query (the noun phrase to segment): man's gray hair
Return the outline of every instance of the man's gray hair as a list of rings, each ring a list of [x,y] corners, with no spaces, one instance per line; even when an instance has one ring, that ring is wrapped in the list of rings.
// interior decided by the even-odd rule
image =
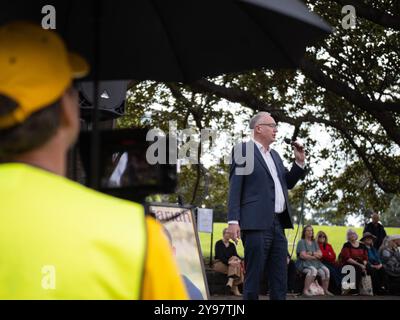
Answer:
[[[250,126],[250,129],[254,129],[255,127],[258,123],[260,119],[264,116],[271,116],[270,112],[262,111],[260,112],[259,112],[251,118],[249,126]]]

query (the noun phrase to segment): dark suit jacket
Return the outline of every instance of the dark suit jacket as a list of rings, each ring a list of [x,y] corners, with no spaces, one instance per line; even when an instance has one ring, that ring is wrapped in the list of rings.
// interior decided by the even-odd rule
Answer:
[[[249,175],[237,175],[234,169],[247,165],[247,162],[239,166],[233,158],[230,170],[230,184],[228,204],[228,221],[234,220],[238,220],[242,230],[264,230],[269,228],[273,223],[275,207],[275,188],[273,179],[262,155],[258,148],[253,141],[248,141],[254,146],[254,169]],[[271,155],[275,164],[286,202],[286,210],[282,214],[281,222],[285,228],[293,228],[290,205],[288,199],[288,189],[292,189],[298,181],[304,174],[304,170],[294,163],[290,171],[285,168],[279,155],[276,151],[271,149]],[[246,143],[241,143],[242,153],[245,156],[246,147]]]
[[[385,230],[382,224],[378,223],[379,224],[375,225],[371,222],[365,226],[363,233],[368,232],[369,232],[376,236],[377,237],[375,241],[374,242],[374,247],[377,249],[379,249],[382,244],[384,239],[387,235]]]

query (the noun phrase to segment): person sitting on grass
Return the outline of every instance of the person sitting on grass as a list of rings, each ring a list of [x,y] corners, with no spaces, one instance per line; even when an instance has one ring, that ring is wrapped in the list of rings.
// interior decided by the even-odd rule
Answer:
[[[352,292],[350,290],[356,290],[352,293],[359,293],[360,284],[362,276],[366,276],[367,272],[368,254],[366,246],[358,241],[358,236],[356,232],[352,229],[348,229],[347,234],[347,242],[344,244],[340,254],[340,260],[342,267],[347,265],[351,265],[355,268],[356,278],[355,289],[350,289],[343,290],[342,294],[344,295]]]
[[[325,266],[324,266],[320,260],[322,258],[322,254],[314,238],[314,233],[313,229],[311,225],[304,226],[302,233],[302,239],[298,242],[296,251],[298,260],[297,265],[298,270],[306,275],[305,280],[303,294],[308,297],[312,295],[310,288],[311,285],[315,280],[318,274],[322,281],[322,286],[325,294],[330,296],[334,296],[328,290],[330,275],[329,269]]]
[[[374,246],[374,241],[376,240],[376,236],[369,232],[365,232],[360,240],[367,248],[368,254],[368,258],[367,271],[371,276],[373,288],[373,292],[379,295],[382,295],[386,293],[386,287],[385,283],[386,278],[386,274],[377,250]]]
[[[333,281],[332,286],[334,287],[335,291],[340,292],[342,276],[341,271],[340,265],[336,262],[336,254],[332,246],[328,242],[328,238],[325,232],[319,231],[317,234],[317,242],[319,246],[320,250],[322,254],[321,262],[329,269],[330,273],[330,277]]]
[[[390,294],[395,295],[400,295],[400,251],[398,250],[400,246],[400,235],[391,235],[393,236],[386,237],[380,249],[379,250],[380,256],[383,266],[388,278],[388,290]]]
[[[215,261],[213,265],[213,269],[217,272],[223,273],[228,276],[228,281],[226,285],[229,290],[236,296],[242,296],[237,286],[243,283],[244,276],[243,272],[242,261],[237,252],[235,244],[230,241],[231,235],[227,228],[223,229],[223,239],[216,242],[215,247]]]

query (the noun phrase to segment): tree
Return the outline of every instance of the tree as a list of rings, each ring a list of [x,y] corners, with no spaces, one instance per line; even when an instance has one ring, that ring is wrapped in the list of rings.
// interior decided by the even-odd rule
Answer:
[[[348,191],[355,192],[359,185],[355,185],[354,181],[337,178],[347,165],[358,161],[362,171],[367,170],[372,179],[368,189],[363,191],[366,202],[375,202],[381,193],[396,194],[400,189],[400,161],[398,156],[400,143],[400,128],[399,124],[400,102],[399,78],[400,64],[398,53],[400,47],[398,3],[390,1],[370,1],[366,4],[361,1],[346,1],[346,4],[352,4],[360,14],[357,19],[357,28],[348,30],[342,29],[340,23],[342,18],[341,9],[344,1],[308,1],[309,5],[336,28],[335,33],[326,40],[310,49],[300,65],[300,71],[256,71],[238,75],[229,75],[214,79],[202,80],[190,85],[194,91],[208,93],[233,102],[238,102],[254,110],[270,111],[277,120],[294,125],[294,135],[304,136],[307,131],[299,129],[315,124],[321,124],[330,135],[335,143],[314,156],[320,159],[333,158],[334,163],[316,189],[321,203],[330,191],[326,186],[334,184]],[[338,214],[355,213],[359,212],[351,202],[353,197],[345,198],[340,203]],[[379,204],[385,208],[388,204],[388,200]]]
[[[384,226],[389,227],[397,227],[399,226],[400,216],[400,197],[397,195],[392,198],[389,206],[388,209],[381,214],[381,221]]]
[[[362,208],[371,205],[386,210],[392,197],[399,194],[400,186],[400,117],[400,62],[398,53],[400,48],[399,25],[399,2],[379,0],[338,1],[307,0],[307,4],[335,28],[335,32],[328,38],[309,48],[298,70],[261,70],[238,74],[230,74],[211,79],[203,79],[188,85],[147,83],[148,88],[135,96],[135,100],[146,100],[147,106],[157,103],[168,107],[168,117],[190,114],[193,102],[198,113],[202,107],[195,99],[208,101],[206,114],[212,118],[223,116],[224,112],[213,114],[212,110],[222,100],[241,104],[244,108],[254,112],[262,110],[271,112],[277,121],[289,124],[293,127],[293,137],[301,137],[307,140],[308,150],[312,150],[318,139],[310,135],[310,127],[318,125],[331,136],[332,143],[318,152],[309,154],[314,163],[324,159],[332,159],[324,177],[306,180],[307,205],[317,209],[323,208],[333,215],[335,211],[329,211],[332,204],[337,206],[336,215],[362,214]],[[354,5],[357,15],[356,28],[342,29],[342,7],[346,4]],[[309,177],[313,177],[313,168],[311,168]],[[136,84],[133,89],[138,89]]]

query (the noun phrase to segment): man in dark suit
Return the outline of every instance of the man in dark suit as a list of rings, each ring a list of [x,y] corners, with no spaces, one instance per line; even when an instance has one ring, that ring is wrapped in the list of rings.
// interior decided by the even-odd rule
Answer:
[[[260,279],[266,266],[271,300],[285,300],[287,291],[287,240],[283,229],[293,227],[288,199],[288,189],[293,188],[298,181],[304,174],[304,164],[305,158],[304,149],[300,147],[294,148],[295,162],[290,171],[285,168],[279,154],[269,146],[276,140],[277,129],[276,122],[268,112],[260,112],[251,119],[249,128],[253,130],[253,140],[240,145],[235,150],[230,172],[230,185],[228,205],[228,228],[235,240],[241,237],[244,245],[245,253],[245,266],[244,299],[258,299]],[[238,151],[242,153],[244,161],[239,161]],[[241,170],[248,167],[252,170]]]

